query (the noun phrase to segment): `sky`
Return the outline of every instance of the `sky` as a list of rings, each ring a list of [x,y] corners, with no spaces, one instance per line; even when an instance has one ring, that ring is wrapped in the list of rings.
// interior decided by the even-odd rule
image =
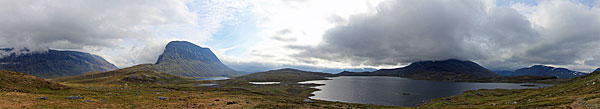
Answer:
[[[26,48],[36,51],[51,49],[83,51],[98,55],[121,68],[147,63],[154,63],[169,41],[188,41],[210,49],[227,65],[239,71],[257,71],[289,67],[307,69],[329,70],[334,69],[376,69],[401,67],[417,61],[455,59],[474,61],[491,70],[513,70],[539,64],[572,69],[587,72],[600,67],[600,2],[595,0],[393,0],[124,0],[1,0],[0,5],[0,34],[0,47],[5,47],[21,49]],[[0,57],[9,53],[0,52]]]

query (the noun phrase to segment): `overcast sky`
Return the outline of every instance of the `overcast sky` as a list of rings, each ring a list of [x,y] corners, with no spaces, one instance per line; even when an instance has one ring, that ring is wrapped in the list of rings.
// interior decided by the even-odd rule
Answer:
[[[600,2],[593,0],[500,0],[496,1],[490,0],[181,0],[36,0],[1,0],[0,6],[0,47],[27,48],[38,50],[50,49],[73,50],[87,52],[101,56],[121,68],[144,63],[154,63],[168,42],[175,40],[189,41],[204,47],[210,47],[222,61],[238,70],[251,70],[301,66],[305,68],[390,68],[401,67],[416,61],[453,59],[472,60],[492,70],[512,70],[537,64],[568,68],[588,72],[600,66],[600,6]]]

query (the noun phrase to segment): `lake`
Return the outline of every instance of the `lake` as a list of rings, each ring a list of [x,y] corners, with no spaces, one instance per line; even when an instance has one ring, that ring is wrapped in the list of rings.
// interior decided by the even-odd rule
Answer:
[[[203,78],[193,78],[196,80],[226,80],[231,78],[225,77],[205,77]]]
[[[416,104],[420,104],[423,100],[427,100],[457,95],[462,94],[465,90],[488,89],[514,89],[533,88],[553,86],[549,84],[523,83],[481,83],[459,82],[447,82],[423,80],[415,80],[407,78],[397,77],[373,76],[342,76],[340,77],[333,77],[332,80],[320,80],[300,82],[301,83],[308,83],[325,84],[325,85],[314,87],[322,90],[313,92],[314,96],[310,97],[311,99],[315,99],[331,101],[335,101],[366,104],[391,105],[396,106],[416,106]],[[536,85],[534,86],[526,86],[528,85]]]

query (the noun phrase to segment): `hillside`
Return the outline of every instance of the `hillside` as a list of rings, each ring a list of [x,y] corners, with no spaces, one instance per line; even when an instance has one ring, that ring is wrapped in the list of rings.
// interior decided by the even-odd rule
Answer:
[[[7,91],[28,92],[35,92],[39,90],[54,90],[65,89],[69,87],[63,85],[52,82],[47,81],[34,76],[23,73],[10,71],[2,70],[0,70],[0,91]]]
[[[234,78],[231,80],[241,80],[257,82],[297,82],[311,80],[321,80],[328,79],[325,77],[332,77],[336,75],[331,74],[316,72],[311,72],[292,69],[287,68],[285,69],[274,70],[263,72],[254,73]]]
[[[242,72],[235,71],[222,63],[210,49],[201,47],[189,42],[185,41],[173,41],[168,43],[162,55],[160,55],[155,65],[156,69],[161,72],[166,72],[174,75],[192,77],[202,77],[225,76],[239,75]]]
[[[600,72],[593,72],[595,73],[575,78],[567,82],[561,83],[551,87],[532,89],[506,90],[507,89],[491,89],[467,91],[462,95],[437,99],[421,106],[428,108],[507,108],[581,108],[600,108],[600,82]]]
[[[511,75],[512,76],[521,76],[525,75],[534,76],[555,76],[558,78],[574,78],[580,76],[586,75],[587,73],[580,72],[576,71],[574,71],[564,68],[557,68],[548,66],[538,65],[534,65],[534,66],[527,68],[523,68],[515,70]]]
[[[348,76],[353,76],[357,75],[364,76],[397,76],[418,79],[448,80],[460,80],[467,79],[490,78],[498,77],[501,76],[481,66],[476,63],[469,61],[464,61],[453,59],[441,61],[427,61],[415,62],[405,67],[393,69],[383,69],[372,72],[343,72],[337,75]]]
[[[67,51],[49,50],[46,52],[35,52],[23,54],[16,54],[14,53],[0,59],[0,70],[6,70],[26,73],[37,77],[44,78],[52,78],[68,76],[74,76],[82,74],[86,72],[95,71],[105,71],[117,69],[117,67],[110,63],[100,56],[94,55],[87,53],[75,51]],[[0,49],[1,50],[7,52],[14,50],[15,49]]]
[[[159,84],[172,83],[185,81],[192,80],[177,76],[171,75],[167,73],[158,72],[154,70],[152,64],[143,64],[141,65],[137,65],[132,67],[126,68],[110,71],[103,72],[99,72],[83,75],[73,77],[69,77],[56,79],[56,81],[72,83],[83,83],[104,84],[121,84],[125,83],[134,84]]]

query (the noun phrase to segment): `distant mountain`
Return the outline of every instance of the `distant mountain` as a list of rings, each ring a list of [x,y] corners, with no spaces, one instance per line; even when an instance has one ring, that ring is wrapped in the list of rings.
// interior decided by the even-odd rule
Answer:
[[[556,68],[548,66],[540,65],[534,65],[534,66],[527,68],[523,68],[515,70],[510,76],[522,76],[526,75],[533,76],[555,76],[558,78],[574,78],[580,76],[582,76],[587,74],[589,73],[577,72],[579,71],[574,71],[564,68]]]
[[[502,76],[513,76],[514,71],[503,70],[501,71],[493,71]]]
[[[489,78],[498,77],[501,76],[471,61],[464,61],[453,59],[441,61],[427,61],[415,62],[407,66],[402,68],[390,69],[383,69],[372,72],[342,72],[337,75],[362,75],[385,76],[396,76],[412,78],[419,79],[447,80],[459,80],[463,79],[484,78]]]
[[[162,55],[160,55],[156,63],[154,68],[160,72],[164,72],[179,76],[196,77],[226,76],[238,75],[242,72],[235,71],[222,63],[212,51],[208,48],[204,48],[191,43],[186,41],[173,41],[168,43]]]
[[[95,71],[106,71],[116,69],[118,68],[100,56],[94,55],[87,53],[75,51],[69,51],[49,50],[46,52],[33,52],[22,54],[18,54],[14,53],[4,57],[0,58],[0,70],[6,70],[19,72],[23,72],[37,77],[44,78],[52,78],[68,76],[74,76],[82,74],[86,72]],[[0,49],[1,50],[7,53],[15,49]]]
[[[600,68],[597,68],[597,69],[591,72],[591,73],[595,72],[600,71]]]
[[[39,90],[56,90],[65,89],[69,87],[56,83],[52,82],[30,75],[24,73],[9,71],[4,70],[0,70],[0,91],[6,91],[31,92],[35,92]]]
[[[83,83],[106,84],[122,84],[126,83],[133,84],[168,84],[185,81],[189,81],[192,79],[188,79],[166,73],[156,71],[151,64],[142,64],[126,68],[115,70],[102,72],[98,72],[87,74],[72,77],[60,78],[55,80],[57,81],[73,83]]]
[[[334,74],[315,72],[303,71],[294,69],[286,68],[287,69],[272,70],[264,72],[262,72],[254,73],[238,77],[231,79],[234,80],[238,81],[240,80],[258,82],[295,82],[313,80],[323,80],[327,78],[325,77],[331,77],[335,76]]]

